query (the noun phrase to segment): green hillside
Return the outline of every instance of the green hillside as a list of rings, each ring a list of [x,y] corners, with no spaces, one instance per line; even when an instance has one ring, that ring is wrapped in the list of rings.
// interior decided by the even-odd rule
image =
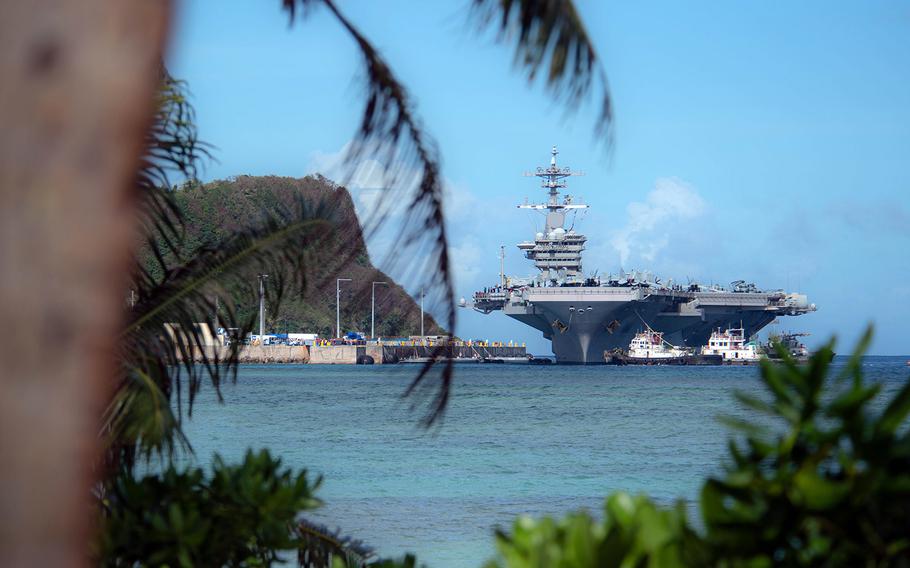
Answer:
[[[324,260],[307,269],[306,278],[310,285],[303,290],[282,298],[277,311],[266,309],[266,331],[275,333],[292,332],[318,333],[323,337],[333,337],[335,322],[335,278],[350,278],[354,281],[342,283],[341,316],[342,331],[370,331],[371,281],[386,281],[389,286],[376,286],[376,335],[382,337],[417,335],[420,328],[420,309],[413,299],[387,275],[373,266],[366,248],[350,194],[347,190],[320,176],[309,176],[301,179],[275,176],[239,176],[177,190],[176,200],[185,218],[187,246],[191,249],[215,243],[233,231],[257,222],[267,210],[293,201],[300,196],[309,203],[327,200],[336,206],[336,234],[343,236],[346,255],[348,259],[339,266],[328,266]],[[250,297],[249,291],[233,290],[232,294],[238,315],[242,318],[254,315],[258,309],[256,297]],[[430,315],[425,314],[425,330],[427,334],[438,334],[441,330]],[[286,274],[283,278],[292,279],[301,275]]]

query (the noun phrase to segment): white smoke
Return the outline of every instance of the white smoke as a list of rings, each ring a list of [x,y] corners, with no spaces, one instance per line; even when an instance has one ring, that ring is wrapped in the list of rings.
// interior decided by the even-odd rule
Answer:
[[[467,235],[451,245],[449,253],[451,261],[451,266],[454,277],[454,284],[456,289],[471,289],[480,275],[481,258],[485,252],[489,253],[489,250],[485,250],[473,235]]]
[[[670,242],[669,226],[680,220],[690,220],[701,216],[706,208],[704,201],[691,185],[677,178],[660,178],[656,180],[654,189],[648,194],[645,201],[630,203],[627,208],[628,219],[625,225],[613,234],[610,242],[619,254],[621,266],[627,266],[630,260],[640,260],[652,262],[657,256]]]

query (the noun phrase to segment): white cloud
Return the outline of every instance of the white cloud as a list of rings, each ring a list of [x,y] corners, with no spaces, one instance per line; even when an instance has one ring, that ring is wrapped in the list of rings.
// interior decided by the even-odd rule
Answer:
[[[348,142],[335,152],[316,151],[311,154],[306,171],[311,174],[320,174],[346,187],[351,195],[366,241],[371,258],[381,264],[395,248],[402,214],[407,200],[398,195],[393,199],[388,199],[392,190],[387,187],[387,169],[384,164],[374,158],[363,158],[353,165],[346,162],[352,143]]]
[[[325,152],[317,151],[311,154],[307,169],[308,173],[318,173],[336,182],[344,185],[350,189],[380,190],[385,188],[384,181],[386,170],[380,162],[374,159],[366,158],[358,162],[353,171],[346,166],[345,160],[350,148],[350,142],[335,152]]]
[[[477,199],[466,186],[444,179],[443,182],[443,195],[444,211],[446,219],[449,223],[460,223],[471,221],[477,213],[478,207]]]
[[[370,256],[378,267],[389,272],[392,277],[405,279],[406,268],[424,264],[427,260],[412,250],[403,251],[398,238],[407,206],[410,202],[416,187],[390,189],[384,186],[387,169],[381,162],[370,158],[364,159],[350,171],[350,165],[345,164],[345,158],[350,147],[349,143],[334,152],[316,152],[311,155],[307,169],[308,173],[318,173],[346,187],[351,194],[357,214],[366,231],[365,236]],[[485,224],[492,222],[489,212],[479,207],[477,199],[467,186],[443,178],[443,204],[450,245],[449,257],[455,280],[456,289],[471,289],[483,275],[490,279],[491,274],[480,274],[491,262],[483,256],[487,252],[474,235],[483,232]],[[416,177],[404,172],[399,179],[412,180]],[[402,254],[410,256],[406,263],[400,258]],[[401,281],[406,287],[416,283]],[[394,190],[394,195],[386,193]]]
[[[456,290],[467,287],[474,283],[480,274],[480,262],[483,251],[477,240],[474,236],[469,235],[460,242],[450,247],[451,268],[454,275],[454,282]]]
[[[643,202],[631,202],[627,208],[627,223],[614,233],[610,242],[619,255],[621,265],[626,266],[630,260],[641,260],[652,263],[658,255],[670,242],[669,226],[679,221],[695,219],[703,215],[706,209],[705,202],[693,187],[678,178],[659,178]]]
[[[388,219],[400,216],[410,202],[416,187],[416,171],[398,171],[398,178],[406,183],[410,183],[413,187],[395,188],[394,203],[383,203],[383,192],[392,191],[386,184],[389,170],[386,165],[375,159],[365,158],[359,161],[351,171],[345,160],[351,146],[350,142],[334,152],[317,151],[311,154],[306,171],[311,174],[318,173],[346,187],[352,195],[359,216],[362,222],[367,219],[381,207],[383,216]],[[451,223],[459,223],[468,219],[470,214],[476,210],[477,200],[468,188],[445,178],[441,181],[443,185],[443,202],[446,219]]]

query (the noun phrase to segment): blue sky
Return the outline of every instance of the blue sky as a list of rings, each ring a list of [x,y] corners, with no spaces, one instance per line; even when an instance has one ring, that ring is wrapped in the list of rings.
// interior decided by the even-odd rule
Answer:
[[[910,354],[910,159],[910,4],[903,2],[647,2],[578,2],[579,8],[604,63],[615,105],[615,144],[609,155],[592,139],[593,107],[583,107],[569,117],[538,88],[530,88],[511,65],[511,50],[471,31],[466,14],[469,2],[339,2],[340,7],[380,49],[411,92],[423,123],[439,144],[450,197],[449,218],[459,297],[498,280],[498,245],[507,245],[506,269],[509,274],[528,275],[534,270],[513,245],[533,235],[533,219],[514,205],[540,196],[538,185],[520,174],[546,162],[551,145],[559,145],[561,163],[586,172],[569,186],[592,207],[577,227],[589,237],[585,270],[651,269],[665,279],[726,283],[741,278],[767,288],[785,288],[806,293],[819,308],[815,314],[783,320],[779,329],[809,331],[814,344],[836,333],[845,352],[869,322],[876,323],[875,354]],[[362,104],[359,59],[353,43],[323,9],[291,27],[277,2],[194,0],[179,4],[168,63],[174,75],[189,81],[202,138],[214,145],[217,161],[206,168],[205,180],[242,174],[302,176],[330,164],[353,136]],[[485,316],[461,309],[458,334],[527,342],[532,353],[550,353],[538,333],[498,314]]]

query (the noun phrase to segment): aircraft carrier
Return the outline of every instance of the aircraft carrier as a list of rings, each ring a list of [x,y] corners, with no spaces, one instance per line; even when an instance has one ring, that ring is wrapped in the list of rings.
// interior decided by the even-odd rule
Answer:
[[[547,196],[546,203],[522,204],[517,207],[541,212],[545,217],[544,230],[535,234],[534,240],[519,243],[518,247],[537,269],[538,275],[528,278],[507,277],[501,267],[499,283],[475,293],[470,304],[463,299],[460,304],[486,314],[499,311],[538,330],[550,341],[558,363],[577,364],[604,363],[604,354],[617,348],[626,349],[636,333],[648,326],[664,334],[664,338],[674,345],[698,347],[706,343],[713,329],[734,325],[743,327],[750,337],[780,316],[796,316],[817,310],[805,295],[777,290],[760,290],[754,284],[741,280],[735,281],[728,288],[690,283],[683,285],[662,281],[649,272],[621,272],[617,275],[585,277],[582,271],[582,254],[587,238],[574,230],[574,221],[566,228],[567,217],[589,207],[559,192],[566,187],[566,178],[580,173],[557,166],[557,148],[553,147],[550,165],[524,175],[539,178]]]

